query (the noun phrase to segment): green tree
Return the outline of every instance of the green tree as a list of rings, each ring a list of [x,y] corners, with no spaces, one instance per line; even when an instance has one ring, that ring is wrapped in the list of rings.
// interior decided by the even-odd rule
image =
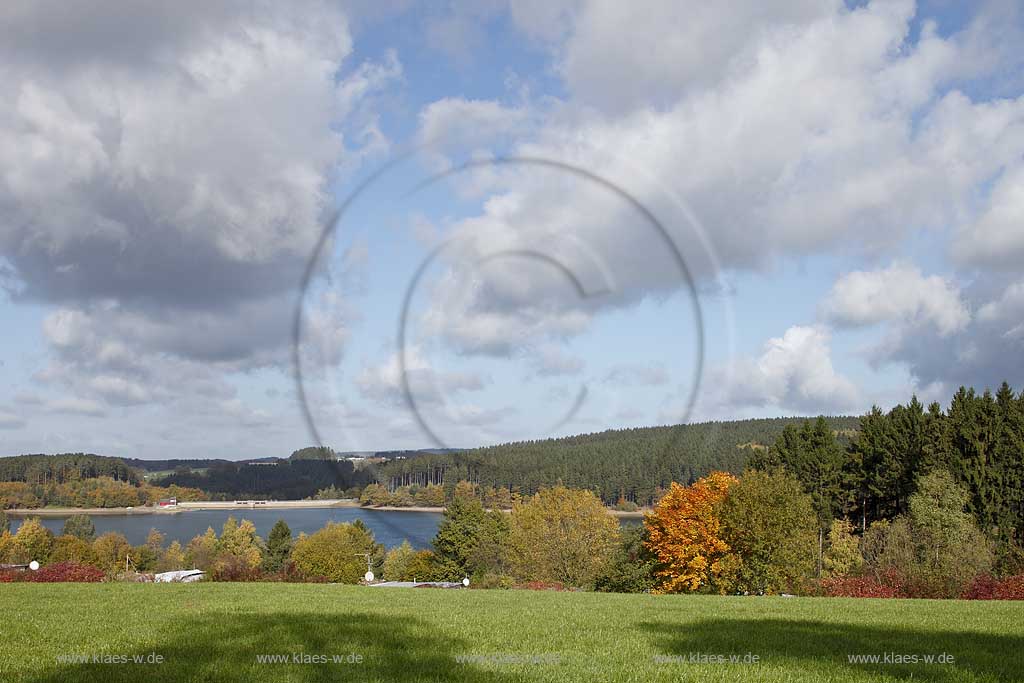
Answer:
[[[74,536],[88,542],[94,540],[96,533],[95,527],[90,517],[87,515],[80,514],[69,517],[65,522],[62,533],[64,535]]]
[[[132,552],[132,548],[123,534],[115,532],[108,532],[97,537],[92,544],[92,549],[95,556],[97,566],[110,573],[117,573],[125,571],[126,559]]]
[[[769,451],[755,456],[750,463],[753,469],[769,471],[781,468],[795,477],[802,487],[810,496],[820,532],[827,528],[833,519],[850,506],[849,495],[844,493],[844,465],[846,461],[845,453],[836,440],[831,427],[823,415],[813,421],[805,420],[799,429],[794,425],[788,425]]]
[[[216,547],[217,554],[214,568],[222,567],[238,563],[250,569],[258,568],[262,561],[262,541],[256,534],[255,526],[251,521],[243,519],[239,524],[234,518],[229,516],[225,522]]]
[[[607,564],[594,581],[595,590],[603,592],[638,593],[651,591],[656,585],[654,570],[656,565],[654,555],[645,545],[647,530],[643,524],[625,527],[622,532],[620,542]]]
[[[922,577],[942,595],[953,597],[959,595],[975,576],[990,571],[993,560],[990,543],[978,528],[972,516],[965,511],[970,496],[964,488],[956,484],[946,470],[937,470],[918,479],[917,492],[909,498],[910,519],[918,550],[917,560],[922,571]]]
[[[597,496],[590,491],[568,489],[561,485],[548,489],[542,489],[531,498],[515,506],[512,511],[509,544],[512,572],[518,579],[561,583],[571,586],[582,587],[591,585],[604,569],[619,542],[619,523],[608,512]]]
[[[828,578],[848,576],[859,571],[863,565],[863,558],[860,548],[860,540],[853,533],[852,523],[845,519],[838,519],[833,521],[828,536],[828,547],[824,553],[823,564],[824,569],[823,576]]]
[[[727,568],[719,580],[721,589],[729,592],[738,591],[770,594],[801,591],[814,574],[818,526],[812,497],[803,491],[799,481],[785,470],[769,472],[750,470],[737,483],[730,487],[720,506],[720,514],[723,530],[722,537],[731,550]]]
[[[283,519],[279,519],[272,528],[267,540],[267,548],[262,567],[269,572],[277,572],[284,568],[287,562],[293,546],[292,534],[290,528]]]
[[[187,545],[185,555],[185,561],[186,567],[208,571],[212,569],[216,560],[218,539],[216,533],[211,526],[204,534],[195,536]]]
[[[62,535],[56,538],[49,559],[51,563],[70,562],[96,565],[96,558],[90,543],[76,536]]]
[[[10,522],[8,516],[4,510],[0,509],[0,535],[6,532],[10,532]]]
[[[179,541],[174,540],[166,549],[162,551],[154,569],[157,572],[163,572],[179,570],[187,568],[185,553]]]
[[[458,580],[472,573],[472,561],[488,527],[488,515],[478,499],[461,495],[454,498],[445,510],[441,523],[432,543],[436,554],[437,563],[448,580]]]
[[[52,532],[42,525],[38,517],[30,517],[23,522],[14,535],[14,539],[16,551],[16,562],[29,562],[34,560],[43,564],[47,563],[54,544],[54,537]]]
[[[416,555],[416,552],[408,541],[404,540],[402,544],[393,548],[387,552],[383,564],[383,579],[390,581],[405,581],[413,579],[409,575],[409,567]]]
[[[367,570],[366,554],[369,554],[371,567],[379,567],[383,554],[383,546],[375,542],[372,533],[354,524],[329,522],[326,526],[313,534],[299,538],[292,551],[292,561],[297,569],[308,577],[324,577],[334,582],[355,584],[362,580],[364,574]]]
[[[436,555],[430,550],[426,549],[416,552],[407,566],[405,575],[408,580],[417,581],[428,581],[443,580],[446,578],[439,575],[439,566]]]

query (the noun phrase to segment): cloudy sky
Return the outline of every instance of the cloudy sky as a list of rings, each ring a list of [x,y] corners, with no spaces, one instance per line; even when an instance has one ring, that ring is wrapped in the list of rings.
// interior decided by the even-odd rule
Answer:
[[[0,6],[0,435],[0,453],[83,451],[142,458],[280,456],[319,439],[340,450],[462,446],[691,420],[828,413],[854,414],[918,396],[944,402],[958,385],[1024,384],[1024,9],[1015,0],[967,3],[952,0],[645,2],[453,0],[448,3],[230,0],[198,3],[9,0]]]

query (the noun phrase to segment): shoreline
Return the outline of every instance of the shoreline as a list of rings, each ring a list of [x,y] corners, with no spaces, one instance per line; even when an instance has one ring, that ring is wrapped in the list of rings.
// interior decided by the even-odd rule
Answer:
[[[9,516],[20,517],[36,516],[41,517],[63,517],[83,514],[93,516],[170,515],[193,511],[280,509],[302,509],[359,507],[358,501],[346,499],[322,500],[271,501],[255,504],[247,502],[239,503],[232,501],[205,501],[183,502],[173,507],[158,507],[146,506],[99,508],[76,508],[62,507],[32,508],[14,508],[3,511]]]
[[[151,507],[147,506],[104,508],[15,508],[4,511],[8,515],[14,517],[67,517],[75,515],[105,516],[158,515],[179,514],[190,511],[238,510],[243,511],[265,509],[309,509],[350,508],[386,512],[395,511],[443,514],[446,508],[429,506],[362,506],[354,499],[270,501],[263,502],[205,501],[183,502],[174,507]],[[643,518],[644,510],[632,511],[619,511],[607,508],[609,514],[618,518]]]
[[[443,513],[446,508],[442,507],[410,506],[358,506],[362,509],[384,511],[401,511],[420,512]],[[605,508],[609,514],[618,518],[642,518],[645,513],[643,509],[635,511],[620,511],[609,508]],[[510,512],[510,509],[503,509],[504,512]]]

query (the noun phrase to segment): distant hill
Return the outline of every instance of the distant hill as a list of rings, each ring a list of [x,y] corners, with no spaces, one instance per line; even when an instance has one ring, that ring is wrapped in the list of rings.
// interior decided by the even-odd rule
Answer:
[[[541,487],[562,483],[566,486],[591,489],[610,505],[621,498],[645,505],[673,481],[689,483],[713,470],[741,473],[752,453],[773,444],[787,425],[801,423],[805,418],[762,419],[614,430],[568,437],[511,443],[448,453],[423,453],[390,461],[378,469],[379,479],[390,487],[448,483],[464,479],[487,486],[514,488],[525,494],[531,494]],[[840,442],[847,443],[859,426],[859,417],[838,416],[826,418]]]
[[[101,477],[109,477],[115,480],[138,484],[139,478],[135,470],[122,459],[83,453],[66,453],[53,455],[35,454],[0,457],[0,482],[23,482],[31,484],[61,484],[66,482]]]
[[[225,459],[179,459],[149,460],[134,458],[122,458],[123,462],[131,467],[139,469],[145,472],[151,472],[175,470],[180,467],[185,467],[191,469],[204,469],[219,464],[223,464],[233,462]]]

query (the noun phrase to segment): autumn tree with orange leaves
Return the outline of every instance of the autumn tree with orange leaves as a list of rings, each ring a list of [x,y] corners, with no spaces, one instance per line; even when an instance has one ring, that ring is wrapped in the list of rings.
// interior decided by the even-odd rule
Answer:
[[[729,488],[738,481],[733,475],[721,472],[713,472],[686,488],[673,481],[669,490],[644,520],[648,533],[647,547],[655,554],[658,562],[657,576],[660,584],[655,592],[664,593],[692,592],[709,585],[724,569],[723,562],[729,551],[729,547],[722,537],[722,525],[715,508],[724,498]]]

